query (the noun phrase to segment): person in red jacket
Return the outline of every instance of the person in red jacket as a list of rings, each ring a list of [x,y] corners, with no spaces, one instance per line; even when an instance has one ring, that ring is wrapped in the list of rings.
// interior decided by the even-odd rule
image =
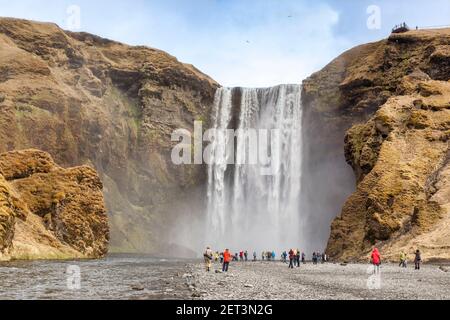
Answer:
[[[379,267],[381,263],[381,257],[378,249],[376,248],[374,248],[371,255],[371,262],[374,266],[374,273],[379,273]]]
[[[293,268],[294,256],[295,254],[293,249],[290,249],[289,254],[289,264],[288,268]]]
[[[222,272],[228,272],[228,270],[229,264],[232,258],[231,259],[231,255],[228,248],[227,248],[223,254],[223,263]]]

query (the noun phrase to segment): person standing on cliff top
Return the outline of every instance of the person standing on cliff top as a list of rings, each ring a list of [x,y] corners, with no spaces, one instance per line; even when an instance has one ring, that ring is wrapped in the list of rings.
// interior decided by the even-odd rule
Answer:
[[[208,272],[210,271],[211,267],[211,263],[213,259],[213,253],[210,247],[207,247],[205,252],[204,255],[204,260],[207,273]]]
[[[229,249],[225,249],[224,253],[223,254],[223,261],[222,272],[228,272],[229,262],[230,264],[231,259],[231,255],[229,251]]]
[[[253,253],[253,261],[257,261],[257,254],[255,250]]]
[[[298,249],[297,248],[296,257],[295,256],[297,267],[300,267],[300,250]]]
[[[375,247],[372,252],[371,257],[371,263],[373,264],[374,268],[374,273],[379,273],[380,269],[379,270],[381,262],[381,257],[378,249]]]
[[[247,249],[244,253],[245,260],[247,263],[248,259],[248,253]]]

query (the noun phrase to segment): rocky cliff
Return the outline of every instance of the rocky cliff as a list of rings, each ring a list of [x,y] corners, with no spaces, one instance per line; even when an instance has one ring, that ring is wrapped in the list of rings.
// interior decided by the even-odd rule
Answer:
[[[171,146],[170,135],[174,129],[182,128],[191,129],[195,120],[208,120],[217,84],[192,66],[178,62],[175,58],[161,51],[146,47],[133,47],[88,34],[67,32],[52,24],[4,18],[0,19],[0,152],[30,148],[36,148],[46,151],[63,167],[89,164],[98,171],[104,184],[104,192],[111,223],[111,249],[123,251],[157,252],[166,251],[165,243],[170,243],[170,232],[167,228],[176,217],[172,213],[188,215],[194,213],[191,204],[195,203],[200,195],[199,187],[203,182],[205,169],[200,166],[174,166],[170,160]],[[36,210],[41,210],[36,198]]]
[[[378,246],[386,259],[397,259],[401,249],[410,254],[416,249],[421,249],[425,259],[450,259],[450,188],[449,181],[450,77],[450,29],[436,30],[421,30],[392,35],[386,40],[357,47],[343,54],[319,72],[304,81],[303,101],[305,106],[305,121],[310,124],[305,131],[310,140],[310,149],[305,161],[313,166],[316,159],[321,159],[318,164],[337,162],[336,167],[342,168],[340,179],[347,181],[342,165],[344,157],[354,171],[357,189],[344,203],[341,214],[332,223],[327,251],[332,258],[347,260],[366,259],[373,246]],[[339,198],[351,191],[347,185],[334,184],[332,191],[323,180],[312,182],[314,188],[327,190],[327,194],[337,194]]]
[[[218,84],[194,68],[161,51],[146,47],[133,47],[89,34],[68,32],[52,24],[5,18],[0,18],[0,152],[37,148],[48,153],[33,150],[5,153],[0,156],[0,249],[5,257],[38,257],[44,254],[56,257],[97,257],[105,254],[108,237],[105,211],[101,197],[102,181],[111,228],[110,248],[114,251],[160,253],[175,252],[169,227],[177,220],[198,216],[198,205],[204,196],[205,167],[199,166],[175,166],[170,159],[172,130],[180,128],[191,129],[195,120],[208,121]],[[373,246],[379,246],[384,257],[396,259],[399,251],[421,249],[426,259],[450,258],[449,168],[450,30],[441,29],[394,34],[385,40],[360,46],[345,53],[303,82],[304,134],[304,202],[310,225],[307,237],[320,244],[331,223],[331,233],[327,251],[334,259],[349,260],[365,259]]]
[[[101,181],[95,170],[87,166],[83,166],[65,169],[56,165],[49,154],[38,150],[31,149],[0,154],[0,260],[17,259],[53,259],[76,258],[97,258],[102,257],[108,252],[109,231],[108,220],[103,198]]]

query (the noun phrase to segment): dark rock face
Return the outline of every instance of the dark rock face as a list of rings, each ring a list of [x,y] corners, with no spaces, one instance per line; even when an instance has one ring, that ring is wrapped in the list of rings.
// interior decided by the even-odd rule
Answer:
[[[66,166],[90,164],[98,171],[103,182],[106,202],[111,222],[111,250],[158,252],[162,250],[160,244],[167,242],[168,226],[177,217],[171,213],[187,200],[196,198],[204,179],[204,168],[200,166],[174,166],[170,160],[171,146],[171,133],[178,128],[192,129],[194,120],[208,119],[217,84],[192,66],[180,63],[173,57],[161,51],[145,47],[132,47],[85,33],[66,32],[52,24],[2,18],[0,22],[0,106],[0,152],[28,148],[37,148],[50,153],[57,163]]]
[[[303,102],[305,110],[304,123],[305,134],[310,144],[304,164],[315,169],[305,177],[310,183],[310,188],[324,192],[324,199],[316,199],[312,204],[318,203],[315,208],[323,209],[322,202],[333,194],[340,200],[355,189],[344,183],[350,179],[344,165],[346,161],[353,169],[357,183],[357,191],[350,196],[343,206],[342,213],[333,223],[327,250],[331,257],[341,259],[357,259],[365,257],[373,245],[382,246],[386,254],[397,258],[396,250],[411,250],[415,239],[423,237],[423,243],[439,247],[443,231],[434,234],[434,238],[425,239],[436,225],[436,217],[444,214],[445,201],[437,205],[433,202],[420,200],[423,194],[419,192],[413,197],[403,198],[395,195],[398,190],[408,191],[410,186],[401,181],[408,170],[402,172],[393,169],[402,165],[401,160],[392,158],[395,149],[402,150],[405,144],[410,146],[411,160],[406,160],[417,179],[416,183],[426,189],[427,176],[433,174],[434,170],[423,170],[419,160],[415,161],[419,155],[437,166],[445,154],[446,146],[446,84],[450,78],[448,63],[450,36],[448,29],[441,30],[415,31],[392,35],[386,40],[357,47],[343,54],[319,72],[304,81]],[[320,171],[327,170],[329,164],[333,164],[335,170],[329,170],[331,177],[341,182],[330,188],[326,179],[318,179]],[[407,226],[409,218],[422,220],[422,227],[414,229],[413,237],[407,239],[404,235],[411,229]],[[426,143],[409,139],[409,134],[426,135]],[[440,256],[442,251],[425,249],[429,257]],[[420,152],[419,147],[437,152]],[[388,162],[392,167],[385,167]]]

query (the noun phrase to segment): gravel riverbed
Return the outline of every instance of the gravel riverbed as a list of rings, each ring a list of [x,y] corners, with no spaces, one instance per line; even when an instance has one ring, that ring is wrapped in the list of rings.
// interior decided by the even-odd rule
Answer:
[[[191,297],[195,299],[213,300],[220,299],[228,300],[255,299],[286,299],[290,300],[345,299],[355,300],[362,299],[392,300],[413,299],[450,299],[450,266],[424,265],[420,271],[415,271],[413,266],[409,265],[407,269],[403,269],[394,264],[382,264],[379,278],[373,277],[371,266],[362,264],[349,264],[345,265],[329,263],[314,265],[310,263],[304,264],[299,268],[288,269],[287,264],[280,262],[262,262],[237,262],[230,264],[230,269],[228,273],[220,273],[220,264],[214,264],[212,272],[205,272],[203,264],[187,264],[187,272],[182,275],[186,285],[192,292]]]
[[[215,273],[221,269],[220,264],[214,264],[212,272],[206,273],[200,260],[167,260],[138,255],[110,255],[104,259],[73,261],[17,261],[0,263],[0,299],[35,299],[42,300],[65,299],[81,299],[168,300],[203,299],[207,300],[282,299],[450,299],[450,265],[424,265],[421,271],[415,271],[411,265],[404,269],[392,264],[383,264],[381,268],[380,289],[374,289],[376,282],[368,281],[370,275],[369,265],[357,264],[340,265],[331,263],[315,265],[308,263],[292,270],[288,269],[286,264],[279,262],[232,262],[228,273]],[[68,267],[79,269],[79,288],[69,287],[72,273],[68,272]]]

